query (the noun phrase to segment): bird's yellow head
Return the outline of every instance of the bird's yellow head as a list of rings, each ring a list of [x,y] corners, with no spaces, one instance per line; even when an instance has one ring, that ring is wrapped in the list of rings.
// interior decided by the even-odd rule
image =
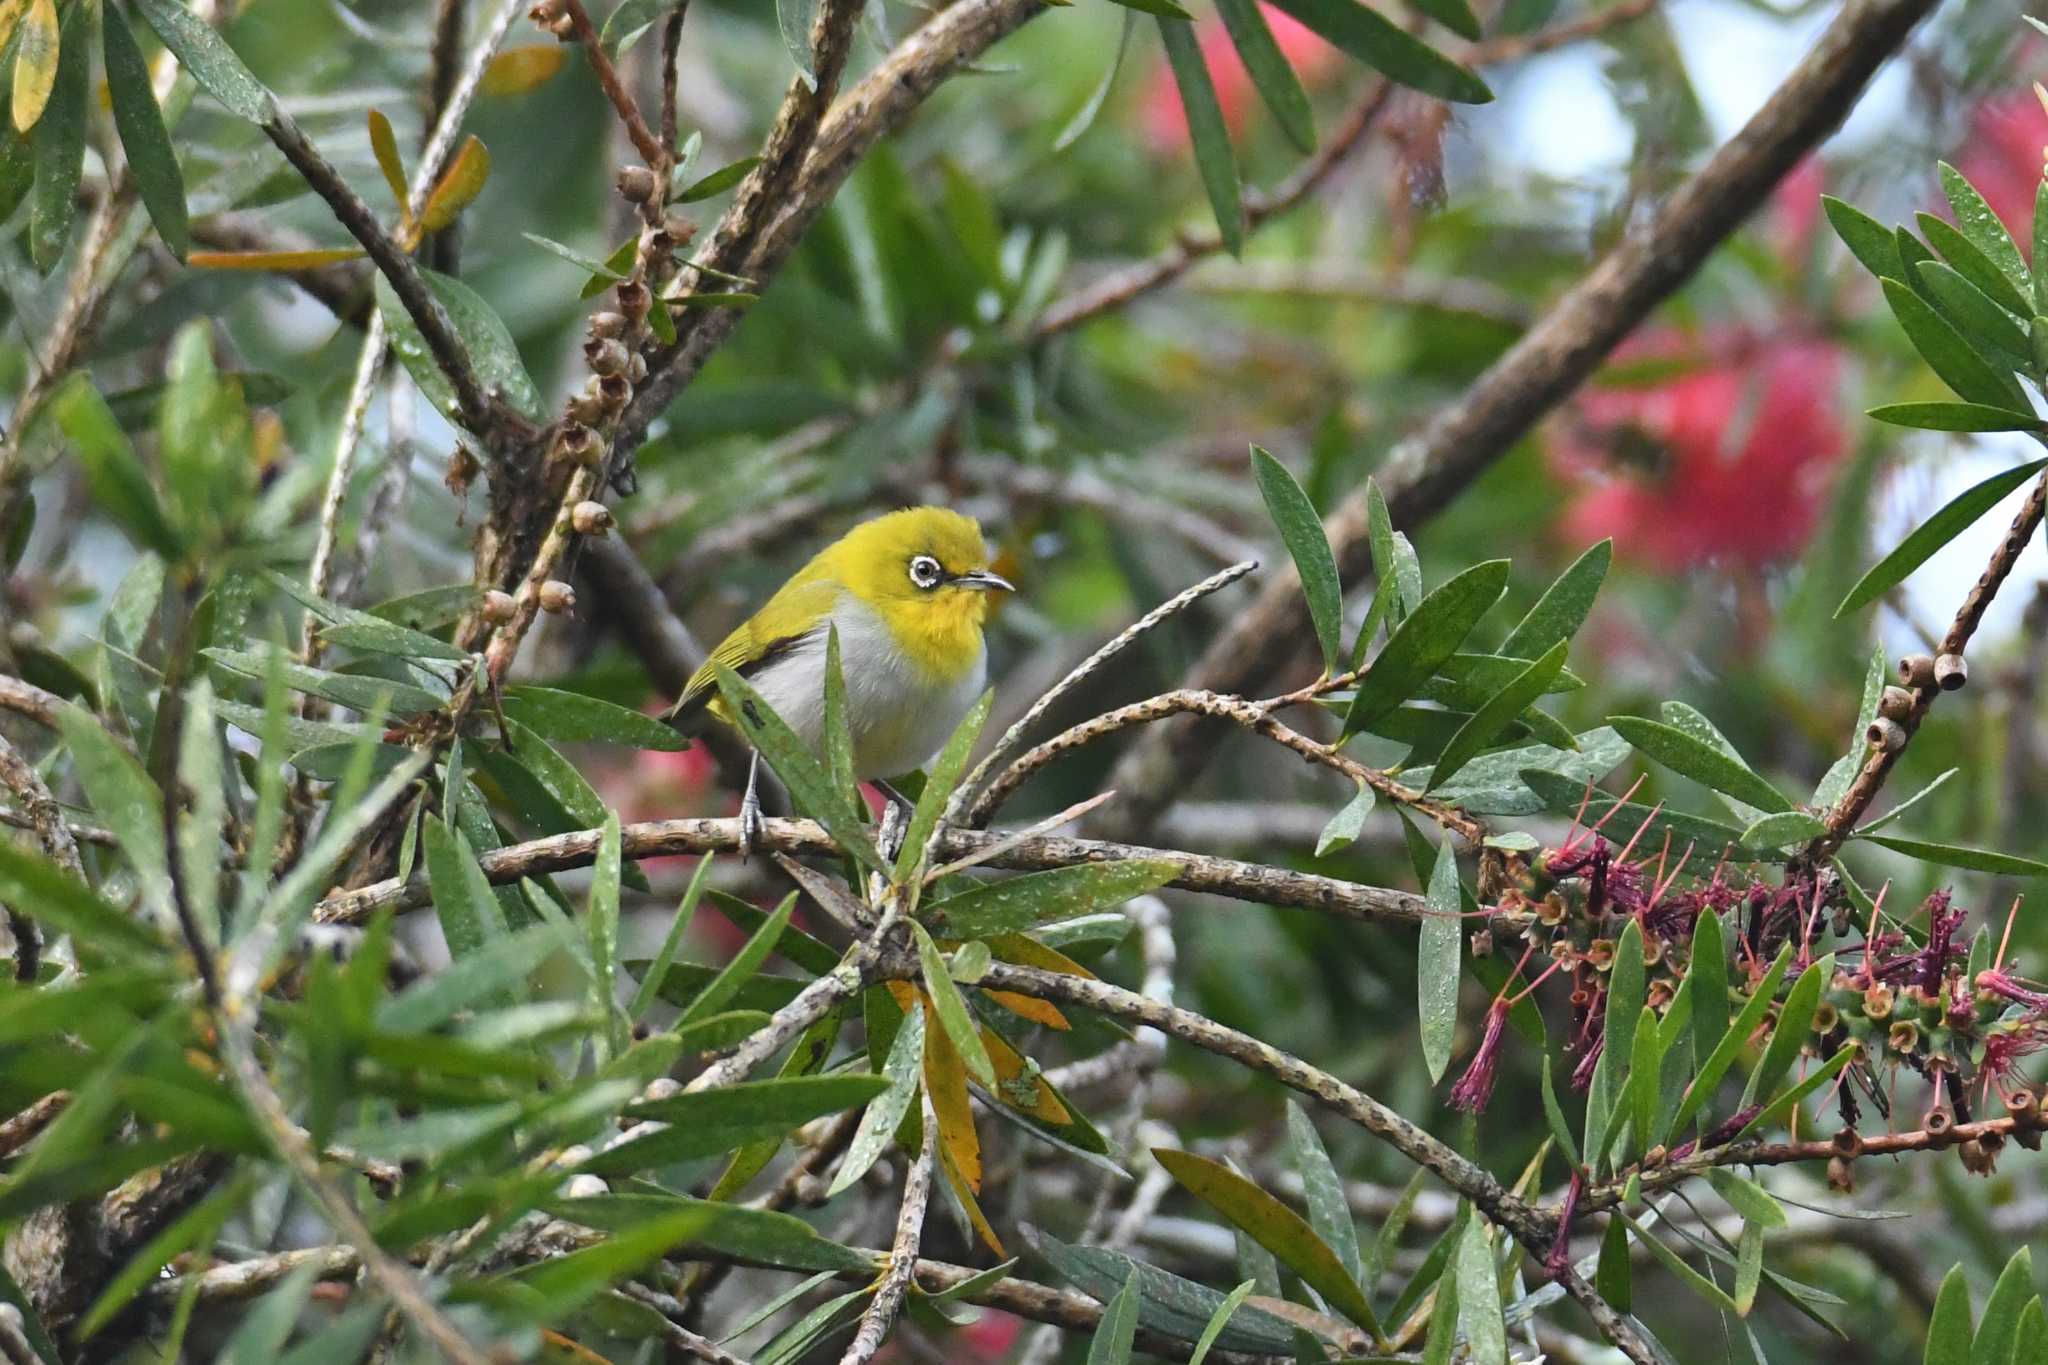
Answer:
[[[990,556],[976,520],[942,507],[917,507],[888,514],[860,524],[820,556],[825,573],[887,621],[901,648],[927,667],[940,673],[966,667],[979,655],[980,631],[987,614],[989,591],[1013,591],[1012,585],[989,570]]]

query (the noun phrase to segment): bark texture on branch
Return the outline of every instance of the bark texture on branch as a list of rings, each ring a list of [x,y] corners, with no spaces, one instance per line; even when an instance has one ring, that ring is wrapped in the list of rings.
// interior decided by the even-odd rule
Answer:
[[[1769,194],[1778,181],[1844,118],[1871,77],[1937,0],[1850,0],[1812,49],[1746,126],[1667,199],[1648,225],[1628,236],[1419,435],[1396,449],[1378,475],[1395,526],[1411,528],[1431,517],[1531,431],[1539,420],[1589,377],[1617,343],[1678,288]],[[1299,578],[1289,566],[1278,570],[1254,605],[1212,644],[1185,683],[1190,687],[1242,695],[1261,690],[1269,673],[1295,655],[1289,642],[1308,639],[1309,621]],[[1197,775],[1211,752],[1200,719],[1179,718],[1153,728],[1128,751],[1108,783],[1125,796],[1094,823],[1110,837],[1138,839]],[[1367,507],[1362,491],[1347,497],[1325,524],[1341,573],[1354,581],[1370,567]]]

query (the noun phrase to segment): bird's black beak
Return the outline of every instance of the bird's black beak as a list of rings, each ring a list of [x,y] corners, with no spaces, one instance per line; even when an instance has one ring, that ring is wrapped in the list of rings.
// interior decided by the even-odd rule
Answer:
[[[952,576],[950,581],[953,586],[975,590],[1013,592],[1017,591],[1013,584],[1000,576],[986,570],[977,569]]]

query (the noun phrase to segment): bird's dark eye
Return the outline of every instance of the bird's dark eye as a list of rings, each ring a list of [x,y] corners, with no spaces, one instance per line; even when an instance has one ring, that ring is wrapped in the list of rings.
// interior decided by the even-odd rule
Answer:
[[[933,556],[920,554],[912,558],[909,567],[909,576],[916,586],[923,589],[929,589],[937,586],[943,577],[943,567]]]

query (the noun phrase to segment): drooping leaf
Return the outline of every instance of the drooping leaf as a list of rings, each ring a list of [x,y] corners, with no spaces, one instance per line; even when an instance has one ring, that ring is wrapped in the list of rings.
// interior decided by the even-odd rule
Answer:
[[[1492,101],[1492,92],[1478,76],[1404,31],[1371,8],[1354,0],[1273,0],[1278,7],[1335,46],[1401,84],[1452,102],[1479,104]]]
[[[932,1001],[939,1025],[971,1075],[986,1088],[994,1090],[998,1083],[991,1060],[966,1002],[950,975],[936,945],[922,924],[912,921],[911,927],[923,973],[923,983],[927,997]]]
[[[1341,1312],[1377,1338],[1382,1335],[1373,1308],[1336,1254],[1299,1215],[1255,1184],[1220,1163],[1183,1151],[1154,1147],[1153,1156],[1183,1186],[1272,1253]]]
[[[73,2],[62,22],[60,50],[54,52],[55,70],[46,105],[31,129],[17,121],[17,126],[31,132],[35,170],[29,229],[30,254],[38,270],[49,272],[64,255],[75,213],[83,166],[89,93],[91,7]],[[18,78],[29,49],[25,40],[16,59]],[[44,7],[45,0],[35,0],[37,10]],[[27,37],[28,23],[24,20],[22,36]]]
[[[562,742],[600,742],[626,744],[639,749],[678,751],[689,748],[690,741],[670,726],[653,717],[592,696],[540,686],[514,685],[502,689],[502,705],[506,715],[544,738]]]
[[[1964,402],[1907,402],[1881,405],[1868,410],[1866,415],[1876,420],[1904,427],[1953,432],[2048,431],[2048,421],[2004,408]]]
[[[161,240],[176,258],[183,261],[190,245],[184,182],[170,138],[153,92],[148,69],[123,8],[111,5],[101,10],[104,61],[114,121],[139,193]]]
[[[779,903],[775,910],[693,1000],[684,1008],[677,1021],[679,1027],[696,1022],[722,1010],[735,999],[742,985],[754,976],[778,942],[794,909],[796,895],[793,891]]]
[[[541,420],[544,406],[508,328],[491,305],[465,283],[423,267],[418,272],[440,304],[477,377],[486,390],[496,389],[511,407],[531,419]],[[376,299],[395,353],[435,408],[446,416],[460,416],[454,389],[419,329],[381,272],[375,285]]]
[[[1244,214],[1238,169],[1226,122],[1191,22],[1185,17],[1175,18],[1162,15],[1157,18],[1162,44],[1180,96],[1197,165],[1225,249],[1235,257],[1243,252]]]
[[[1636,717],[1609,717],[1609,724],[1640,752],[1680,774],[1767,812],[1775,813],[1793,810],[1793,803],[1739,759],[1677,727]]]
[[[562,69],[567,59],[569,49],[561,44],[546,43],[509,48],[495,54],[487,64],[479,85],[479,92],[486,96],[503,98],[525,94],[544,84]]]
[[[1055,1271],[1084,1292],[1106,1303],[1127,1282],[1135,1281],[1139,1292],[1138,1325],[1183,1341],[1197,1341],[1226,1302],[1227,1297],[1206,1286],[1113,1251],[1082,1245],[1071,1245],[1042,1230],[1037,1232],[1033,1245]],[[1253,1304],[1243,1304],[1229,1317],[1228,1324],[1212,1343],[1215,1348],[1243,1352],[1284,1353],[1291,1349],[1291,1330],[1284,1321]]]
[[[2010,468],[1977,483],[1954,498],[1925,521],[1858,581],[1835,611],[1838,618],[1881,597],[2030,478],[2048,466],[2048,458]]]
[[[1874,277],[1904,279],[1904,272],[1894,235],[1874,219],[1834,196],[1822,195],[1821,204],[1831,226],[1866,270]]]
[[[491,161],[487,148],[476,136],[470,135],[465,140],[431,192],[421,215],[421,225],[428,233],[445,229],[481,192],[490,175]]]
[[[1349,845],[1359,837],[1366,819],[1374,808],[1376,798],[1373,788],[1361,782],[1353,796],[1329,821],[1319,835],[1314,854],[1320,858]]]
[[[921,1004],[908,1012],[889,1050],[882,1072],[889,1088],[868,1105],[827,1192],[828,1199],[840,1194],[866,1173],[893,1139],[918,1092],[924,1046],[925,1017]]]
[[[1465,1339],[1475,1362],[1507,1359],[1506,1325],[1503,1317],[1498,1275],[1484,1217],[1476,1209],[1470,1214],[1456,1251],[1457,1317],[1460,1335]]]
[[[1076,143],[1094,124],[1107,103],[1129,47],[1131,36],[1136,24],[1137,11],[1128,9],[1123,15],[1117,47],[1102,77],[1089,96],[1055,136],[1051,147],[1054,152],[1064,152]],[[1019,315],[1032,317],[1036,309]]]
[[[1316,144],[1313,114],[1309,99],[1294,69],[1281,50],[1256,0],[1218,0],[1217,10],[1253,84],[1278,125],[1299,153],[1313,154]],[[1462,4],[1462,0],[1447,0],[1452,4]]]
[[[1456,1032],[1460,958],[1463,938],[1462,897],[1455,856],[1449,836],[1439,847],[1426,890],[1426,913],[1422,916],[1417,962],[1420,1024],[1424,1059],[1432,1084],[1441,1080],[1450,1058]]]
[[[1361,1278],[1362,1262],[1358,1237],[1341,1177],[1337,1173],[1315,1127],[1300,1104],[1290,1098],[1287,1105],[1287,1143],[1292,1161],[1303,1182],[1303,1192],[1312,1228],[1334,1252],[1354,1282]]]
[[[1689,1289],[1708,1304],[1725,1312],[1739,1315],[1737,1306],[1731,1297],[1716,1284],[1684,1261],[1680,1256],[1627,1214],[1617,1209],[1615,1215],[1626,1222],[1640,1244],[1647,1248],[1657,1260]]]

